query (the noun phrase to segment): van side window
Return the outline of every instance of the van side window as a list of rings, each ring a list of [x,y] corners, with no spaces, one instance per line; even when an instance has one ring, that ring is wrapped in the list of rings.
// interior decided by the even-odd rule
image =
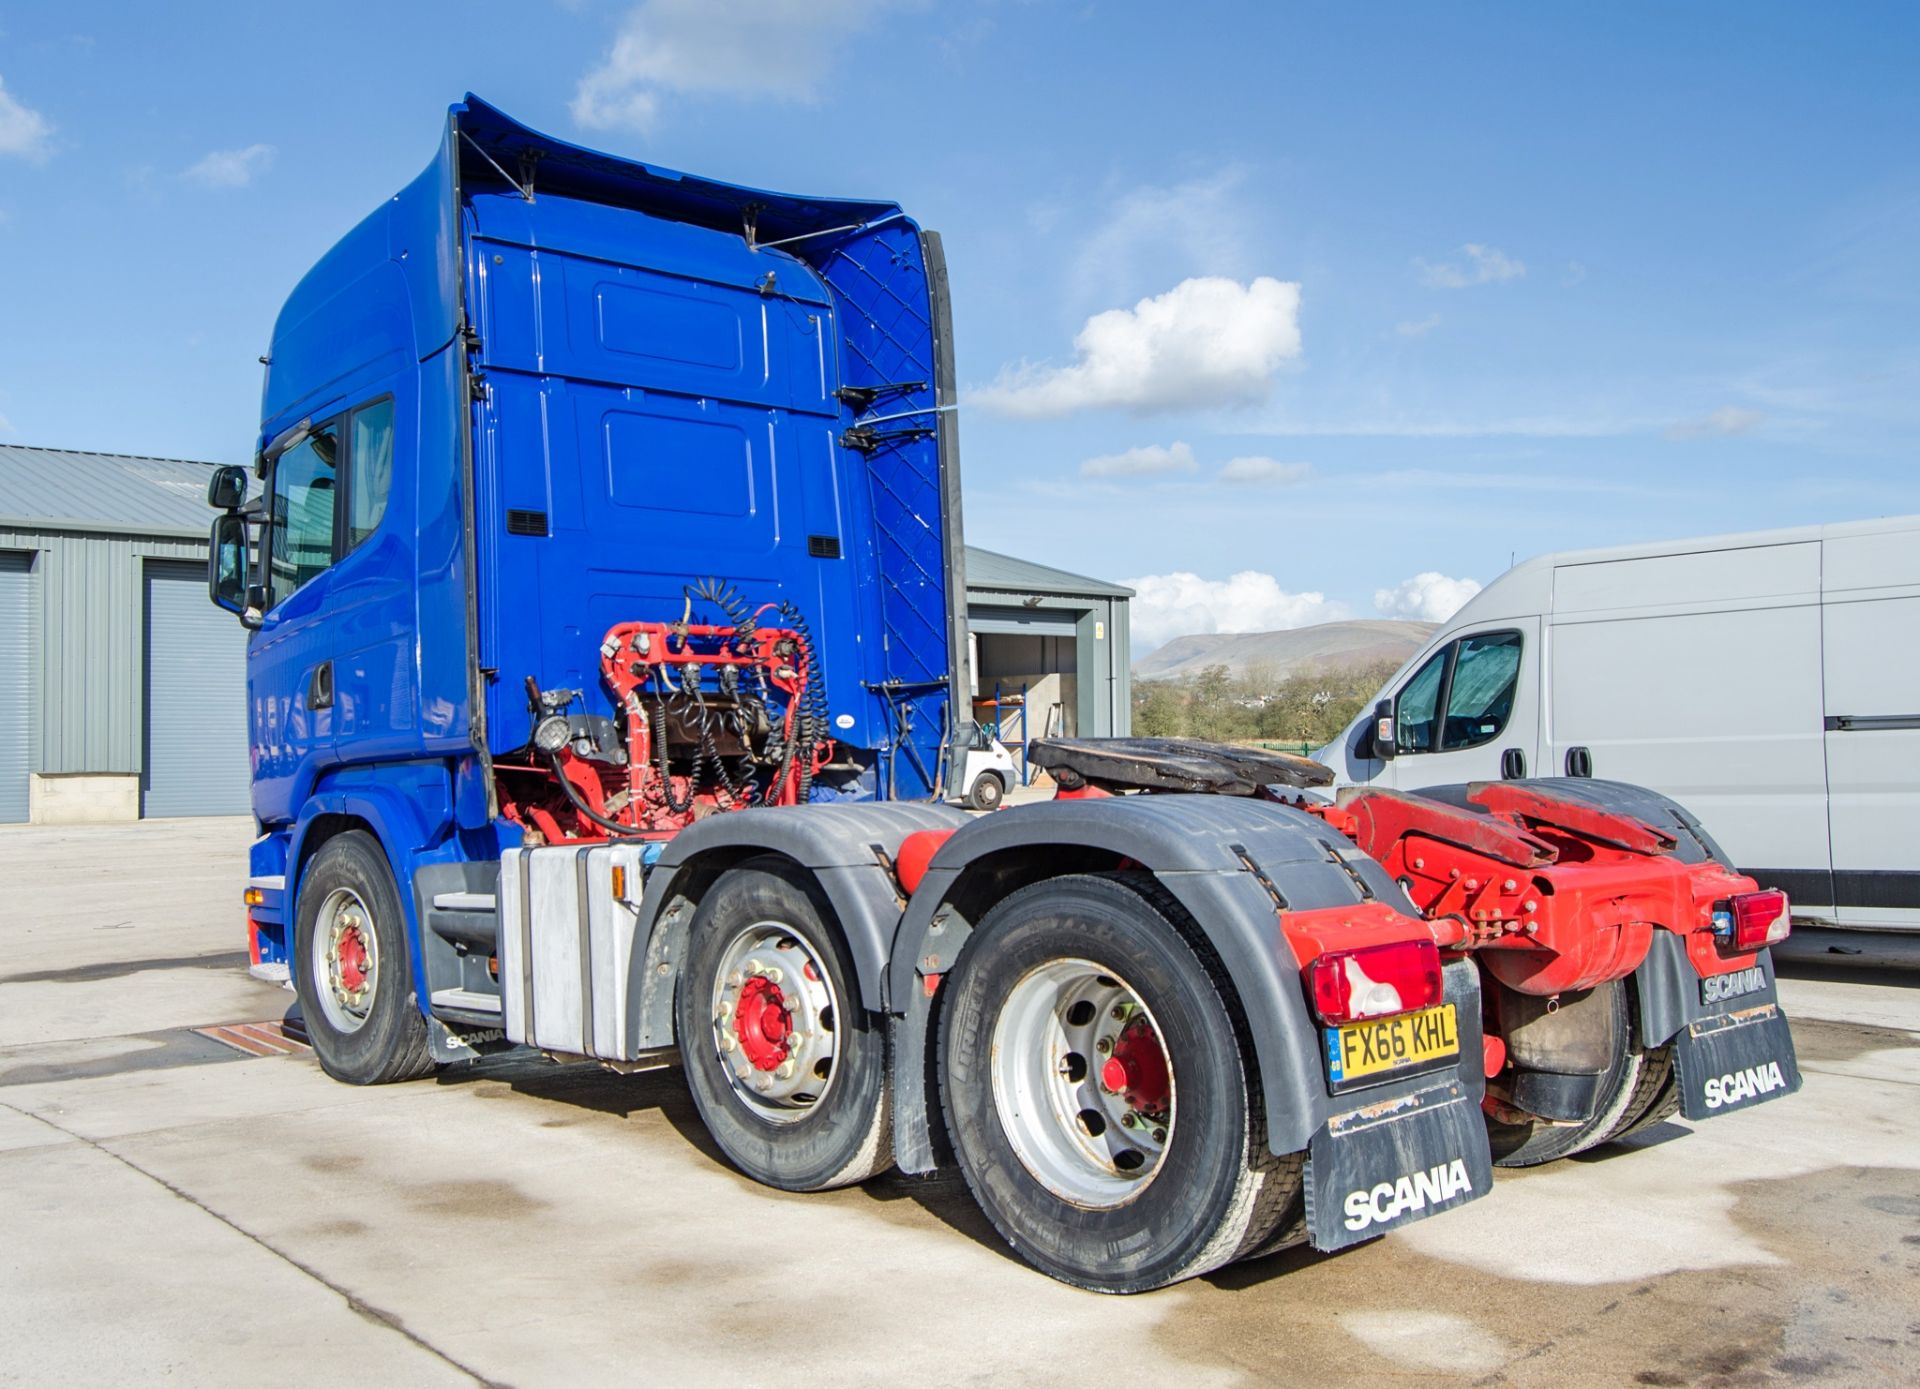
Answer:
[[[355,411],[352,417],[348,517],[341,549],[343,555],[357,547],[377,528],[386,510],[392,482],[394,402],[389,398]]]
[[[268,538],[268,608],[273,607],[331,565],[334,553],[337,474],[340,438],[338,428],[331,425],[317,429],[304,441],[283,453],[274,464]]]
[[[1464,749],[1484,744],[1500,736],[1513,709],[1522,652],[1522,638],[1519,632],[1498,632],[1471,635],[1458,640],[1448,694],[1441,741],[1442,750]]]
[[[1396,746],[1399,753],[1424,753],[1434,750],[1434,730],[1441,686],[1451,647],[1438,651],[1404,686],[1396,701]]]

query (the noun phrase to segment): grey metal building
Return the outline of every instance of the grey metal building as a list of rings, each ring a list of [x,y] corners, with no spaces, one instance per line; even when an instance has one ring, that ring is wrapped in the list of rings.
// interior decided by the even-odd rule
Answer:
[[[970,546],[966,550],[966,592],[976,719],[999,726],[1003,739],[1021,741],[1051,733],[1069,736],[1127,736],[1131,716],[1129,599],[1134,595],[1129,588]]]
[[[207,479],[212,464],[0,445],[0,823],[120,820],[138,817],[245,813],[248,808],[244,631],[231,616],[212,607],[206,596]]]

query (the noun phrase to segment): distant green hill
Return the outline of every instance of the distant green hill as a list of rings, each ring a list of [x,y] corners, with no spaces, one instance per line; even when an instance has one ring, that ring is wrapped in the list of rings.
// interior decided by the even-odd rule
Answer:
[[[1138,679],[1174,679],[1197,674],[1208,666],[1224,665],[1238,677],[1260,668],[1278,680],[1297,673],[1389,661],[1399,663],[1415,652],[1436,628],[1437,624],[1407,620],[1349,620],[1269,632],[1180,636],[1133,662],[1132,671]]]

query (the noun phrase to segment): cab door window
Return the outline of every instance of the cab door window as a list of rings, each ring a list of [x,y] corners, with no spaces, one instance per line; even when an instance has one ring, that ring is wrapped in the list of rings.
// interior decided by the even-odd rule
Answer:
[[[1479,746],[1500,737],[1512,713],[1522,654],[1522,636],[1517,631],[1473,634],[1456,641],[1440,748],[1449,751]]]
[[[267,547],[268,608],[273,607],[329,567],[334,558],[340,436],[337,427],[330,425],[317,429],[306,440],[282,453],[274,465]]]
[[[1395,706],[1395,731],[1397,751],[1402,754],[1434,751],[1434,731],[1445,671],[1452,650],[1449,646],[1436,653],[1403,687]]]

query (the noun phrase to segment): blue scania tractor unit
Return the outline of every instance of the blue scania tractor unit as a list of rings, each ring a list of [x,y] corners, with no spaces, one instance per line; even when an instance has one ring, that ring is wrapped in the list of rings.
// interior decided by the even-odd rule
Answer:
[[[255,960],[289,968],[319,1062],[347,1083],[396,1082],[512,1047],[627,1068],[679,1063],[718,1146],[750,1176],[795,1191],[956,1165],[1012,1246],[1051,1275],[1107,1292],[1149,1289],[1291,1242],[1333,1249],[1483,1195],[1490,1181],[1480,987],[1472,964],[1447,958],[1381,866],[1288,797],[1327,779],[1307,760],[1192,745],[1056,740],[1035,747],[1060,796],[974,818],[941,800],[948,749],[963,743],[965,632],[953,354],[942,244],[893,204],[770,194],[591,151],[539,134],[471,95],[450,110],[437,156],[420,176],[345,235],[294,289],[272,330],[255,467],[215,474],[211,595],[246,624],[255,842],[247,900]]]

